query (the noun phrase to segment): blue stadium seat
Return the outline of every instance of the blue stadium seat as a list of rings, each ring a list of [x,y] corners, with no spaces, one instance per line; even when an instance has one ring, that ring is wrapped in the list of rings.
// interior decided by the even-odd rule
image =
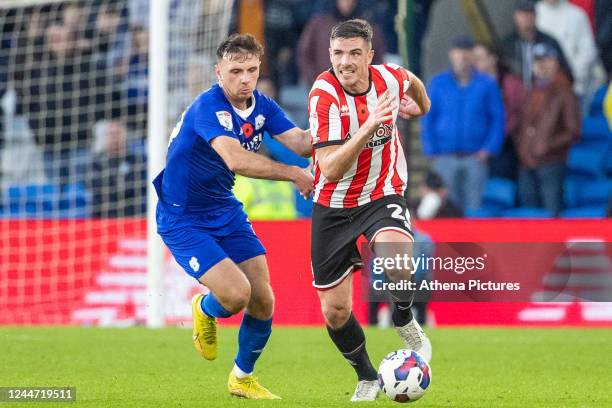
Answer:
[[[566,177],[564,181],[564,208],[574,208],[579,206],[579,200],[580,186],[583,180],[573,177]]]
[[[465,209],[465,218],[492,218],[499,217],[501,212],[499,208],[495,207],[483,207],[476,209]]]
[[[605,174],[608,179],[612,179],[612,148],[611,148],[605,158],[604,163],[604,170]]]
[[[586,142],[609,142],[612,138],[612,132],[609,127],[608,123],[605,117],[602,115],[600,116],[596,116],[588,117],[583,120],[582,128],[581,141]]]
[[[75,183],[63,186],[61,197],[59,204],[59,209],[62,210],[77,209],[86,207],[90,200],[90,195],[83,183]]]
[[[561,217],[566,218],[605,218],[607,209],[605,206],[586,206],[576,208],[568,209],[561,212]]]
[[[596,91],[591,100],[589,107],[589,111],[587,116],[603,116],[603,104],[608,87],[608,84],[602,86]]]
[[[10,186],[5,193],[6,200],[10,215],[20,213],[31,214],[35,214],[40,211],[50,211],[56,208],[59,200],[60,195],[58,186],[53,184],[30,184],[26,185],[18,185]]]
[[[586,179],[595,179],[602,178],[604,174],[603,167],[604,158],[607,154],[608,148],[608,144],[594,144],[582,145],[573,146],[570,150],[567,164],[569,176],[578,177]]]
[[[516,194],[516,184],[510,180],[502,178],[492,178],[487,181],[483,197],[483,207],[498,207],[502,209],[512,208],[515,204]]]
[[[594,181],[586,181],[580,184],[578,196],[578,206],[597,206],[601,205],[604,206],[608,203],[612,189],[612,181],[602,180],[598,180]]]
[[[507,210],[503,212],[502,216],[505,218],[530,218],[534,219],[539,218],[552,218],[552,213],[545,209],[539,208],[521,207]]]

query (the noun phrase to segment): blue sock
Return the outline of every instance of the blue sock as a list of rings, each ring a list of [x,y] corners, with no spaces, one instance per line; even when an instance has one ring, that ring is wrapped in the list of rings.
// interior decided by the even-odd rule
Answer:
[[[236,365],[245,373],[249,373],[253,372],[254,366],[256,361],[259,357],[265,346],[272,332],[272,319],[266,320],[259,320],[245,313],[240,327],[238,340],[239,348],[235,361]]]
[[[233,314],[227,310],[217,301],[212,292],[202,298],[201,303],[201,310],[207,315],[211,317],[224,318],[228,317]]]

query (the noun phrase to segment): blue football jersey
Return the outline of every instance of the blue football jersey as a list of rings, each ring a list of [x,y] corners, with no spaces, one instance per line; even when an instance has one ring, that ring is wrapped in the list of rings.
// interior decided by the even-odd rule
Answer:
[[[295,127],[275,101],[256,90],[253,95],[251,106],[243,111],[234,108],[226,98],[221,87],[217,84],[198,96],[182,115],[170,137],[165,169],[153,180],[159,198],[164,207],[177,214],[210,212],[223,213],[236,208],[241,208],[241,204],[232,193],[235,176],[210,144],[217,136],[228,136],[239,140],[244,149],[254,152],[258,150],[263,140],[264,130],[272,135],[278,135]]]

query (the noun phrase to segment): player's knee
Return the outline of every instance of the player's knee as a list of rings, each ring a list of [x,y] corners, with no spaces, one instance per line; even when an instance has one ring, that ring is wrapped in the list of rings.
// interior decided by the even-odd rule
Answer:
[[[234,314],[239,312],[246,308],[249,302],[251,294],[251,290],[250,286],[247,282],[246,284],[233,286],[227,289],[220,297],[220,301],[223,306],[230,312]]]
[[[274,311],[275,298],[271,288],[268,288],[268,290],[262,291],[262,293],[252,299],[249,305],[249,313],[257,318],[262,320],[266,320],[272,318]]]
[[[333,329],[337,329],[342,327],[347,322],[349,318],[351,313],[351,309],[349,305],[335,304],[327,304],[323,305],[322,309],[327,325]]]

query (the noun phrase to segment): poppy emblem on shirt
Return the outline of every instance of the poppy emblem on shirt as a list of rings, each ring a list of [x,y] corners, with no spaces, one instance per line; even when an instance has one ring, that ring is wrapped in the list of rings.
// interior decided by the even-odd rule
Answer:
[[[253,125],[250,123],[247,122],[242,125],[242,129],[243,133],[247,139],[251,138],[253,136],[254,130]]]
[[[369,113],[365,104],[360,104],[357,108],[357,114],[359,122],[364,123],[362,122],[366,121],[369,116]]]

